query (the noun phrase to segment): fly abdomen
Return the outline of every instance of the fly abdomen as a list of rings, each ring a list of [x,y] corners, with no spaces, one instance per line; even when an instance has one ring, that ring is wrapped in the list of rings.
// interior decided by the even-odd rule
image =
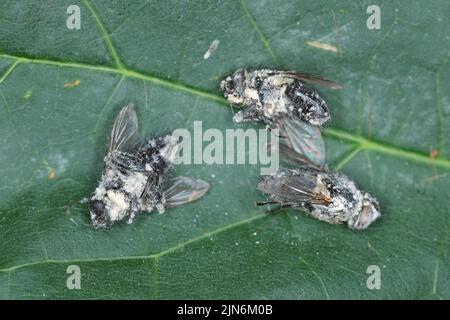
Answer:
[[[285,93],[288,98],[294,105],[293,112],[294,116],[297,117],[303,121],[309,123],[313,125],[321,125],[328,121],[330,117],[329,111],[326,102],[319,96],[317,92],[308,88],[304,86],[298,81],[294,81],[289,85],[287,87]]]
[[[346,222],[351,229],[356,229],[361,230],[366,228],[381,215],[377,200],[367,193],[359,190],[354,183],[343,174],[330,172],[307,167],[300,167],[297,169],[285,169],[281,168],[276,172],[270,176],[264,177],[258,186],[258,189],[267,195],[270,200],[283,206],[287,204],[294,208],[302,208],[308,213],[320,220],[334,224]]]

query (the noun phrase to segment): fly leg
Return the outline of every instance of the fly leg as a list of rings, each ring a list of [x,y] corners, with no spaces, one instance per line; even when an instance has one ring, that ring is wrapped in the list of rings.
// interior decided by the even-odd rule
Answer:
[[[281,203],[274,201],[268,201],[264,202],[255,202],[255,205],[258,206],[268,205],[273,204],[277,204],[281,206],[273,209],[270,209],[265,212],[268,214],[269,214],[273,213],[279,210],[279,209],[290,208],[292,207],[292,205],[287,203]]]
[[[278,202],[274,201],[267,201],[265,202],[255,202],[256,207],[257,206],[260,206],[272,204],[279,204]]]

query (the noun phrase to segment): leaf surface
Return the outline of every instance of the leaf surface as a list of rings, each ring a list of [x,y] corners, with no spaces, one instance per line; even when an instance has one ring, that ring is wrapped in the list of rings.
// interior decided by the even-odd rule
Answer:
[[[381,1],[381,30],[369,30],[366,26],[368,1],[295,1],[291,0],[235,1],[60,1],[37,2],[25,1],[2,1],[0,10],[0,298],[110,298],[165,299],[176,298],[307,299],[450,298],[449,246],[450,128],[449,1],[413,3],[405,1]],[[92,230],[87,207],[78,201],[93,192],[101,174],[103,157],[114,117],[121,106],[134,102],[144,136],[184,128],[193,129],[194,121],[202,121],[203,128],[233,129],[232,112],[218,92],[218,81],[236,69],[262,66],[296,70],[330,78],[344,85],[340,91],[319,88],[331,108],[333,120],[325,130],[328,162],[351,177],[362,188],[379,198],[383,217],[366,231],[358,232],[314,220],[299,211],[283,210],[271,215],[253,205],[264,198],[256,190],[260,167],[252,165],[181,165],[175,173],[209,180],[213,189],[198,202],[169,210],[166,214],[143,214],[132,225],[120,224],[109,230]],[[67,6],[77,3],[81,10],[81,30],[66,29]],[[70,264],[81,268],[81,290],[69,290],[66,286]],[[381,290],[367,289],[368,266],[375,265],[381,269]],[[215,38],[221,41],[217,50],[205,61],[204,54]],[[440,153],[435,160],[428,156],[433,149]]]

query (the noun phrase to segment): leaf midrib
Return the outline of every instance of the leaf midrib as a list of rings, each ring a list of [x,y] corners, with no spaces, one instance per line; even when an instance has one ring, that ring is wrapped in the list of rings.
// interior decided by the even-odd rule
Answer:
[[[94,65],[77,62],[68,62],[30,57],[18,56],[2,53],[0,57],[14,60],[12,66],[6,71],[4,76],[0,78],[0,84],[11,74],[16,67],[22,64],[41,64],[62,67],[85,69],[94,71],[98,71],[116,74],[124,77],[144,80],[159,86],[166,87],[217,102],[224,106],[228,106],[227,101],[220,95],[210,92],[179,82],[144,73],[124,67],[119,68],[105,65]],[[422,163],[446,168],[450,168],[450,160],[445,157],[441,157],[434,159],[430,158],[427,154],[416,150],[410,150],[393,145],[385,142],[377,141],[341,129],[331,128],[325,128],[324,132],[326,136],[346,142],[355,145],[360,151],[367,150],[391,155],[398,158],[402,158]]]
[[[47,259],[31,262],[21,264],[2,269],[0,269],[0,272],[4,272],[9,273],[22,268],[45,264],[57,263],[58,264],[64,264],[82,262],[115,261],[138,260],[153,260],[155,263],[160,258],[164,256],[180,250],[192,243],[205,239],[234,228],[263,218],[268,216],[265,213],[259,213],[248,218],[237,221],[218,228],[182,242],[161,251],[157,253],[145,255],[111,257],[100,257],[81,259]]]

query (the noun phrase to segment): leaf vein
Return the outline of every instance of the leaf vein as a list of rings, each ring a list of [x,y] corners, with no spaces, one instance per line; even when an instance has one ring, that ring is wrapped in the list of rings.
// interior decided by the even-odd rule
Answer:
[[[99,16],[92,5],[89,0],[84,0],[84,2],[89,11],[90,11],[92,16],[96,22],[100,30],[105,41],[105,43],[109,50],[115,64],[119,69],[123,69],[123,65],[112,42],[111,38],[106,29]]]
[[[340,170],[360,152],[362,148],[361,146],[357,146],[354,148],[337,163],[335,167],[336,170]]]
[[[181,250],[185,247],[191,244],[242,225],[250,223],[266,217],[266,214],[260,213],[218,228],[175,245],[158,253],[154,254],[134,256],[104,257],[80,259],[62,259],[58,260],[52,259],[48,259],[26,263],[2,269],[0,269],[0,272],[5,272],[9,273],[19,269],[38,265],[54,263],[59,264],[84,262],[111,261],[142,260],[152,259],[156,265],[157,260],[166,255],[168,255]]]
[[[161,78],[148,74],[144,74],[134,70],[124,68],[122,69],[101,65],[93,65],[77,62],[67,62],[34,58],[15,56],[2,53],[0,57],[19,60],[23,63],[38,64],[76,68],[98,71],[121,75],[126,77],[144,80],[159,86],[170,88],[217,102],[223,105],[228,105],[224,98],[217,94],[205,91],[201,89],[189,86],[180,82]],[[340,139],[346,142],[361,145],[363,150],[369,150],[392,155],[396,157],[408,159],[427,164],[448,168],[450,168],[450,160],[444,157],[432,159],[426,154],[419,151],[408,150],[382,142],[374,141],[365,137],[339,129],[327,128],[324,131],[327,136]]]
[[[273,62],[277,65],[279,64],[278,60],[273,51],[266,37],[260,28],[251,14],[245,2],[245,0],[239,0],[239,2],[240,6],[244,13],[247,18],[258,35],[262,43],[266,50],[269,54]]]
[[[96,125],[94,131],[97,132],[98,128],[102,118],[102,116],[107,107],[110,103],[112,99],[123,82],[124,78],[124,76],[122,76],[118,82],[116,84],[112,92],[109,96],[107,100],[103,106],[98,117]]]
[[[357,135],[352,134],[342,130],[331,128],[327,128],[325,131],[326,136],[339,139],[356,144],[364,151],[374,151],[379,153],[386,154],[396,157],[415,161],[416,162],[448,168],[450,168],[450,160],[443,158],[438,158],[434,159],[430,158],[427,154],[416,151],[409,150],[401,148],[382,142],[370,140],[364,137]]]
[[[2,77],[0,79],[0,84],[4,82],[9,75],[10,75],[17,65],[21,62],[20,60],[16,60],[6,71]]]
[[[328,291],[322,278],[306,261],[303,257],[300,256],[299,258],[308,269],[310,269],[311,273],[317,278],[321,285],[327,300],[331,299],[330,298]]]

